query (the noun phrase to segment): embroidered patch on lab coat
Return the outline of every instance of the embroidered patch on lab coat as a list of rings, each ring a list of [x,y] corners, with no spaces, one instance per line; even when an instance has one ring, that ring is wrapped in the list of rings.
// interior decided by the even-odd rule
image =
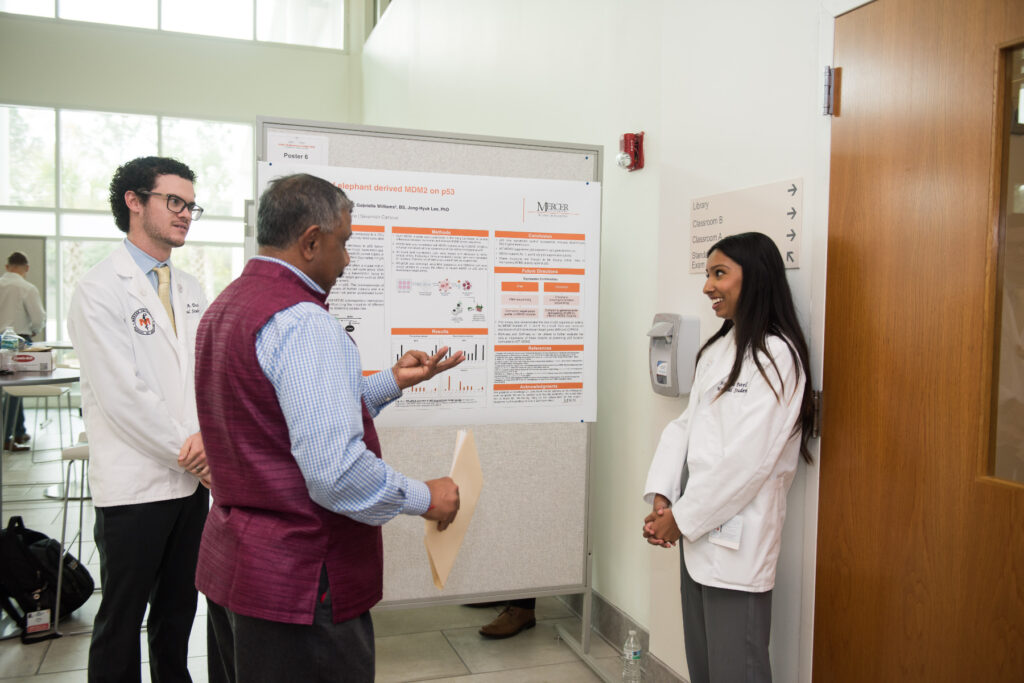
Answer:
[[[132,321],[135,332],[141,335],[152,335],[155,331],[155,324],[151,315],[147,308],[140,308],[132,314]]]

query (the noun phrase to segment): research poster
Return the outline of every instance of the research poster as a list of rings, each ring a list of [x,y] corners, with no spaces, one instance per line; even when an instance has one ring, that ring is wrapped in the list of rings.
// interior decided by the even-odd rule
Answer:
[[[348,168],[292,163],[260,162],[258,180],[260,193],[273,178],[301,171],[319,176],[342,188],[355,203],[352,237],[347,246],[352,261],[329,295],[328,305],[359,346],[364,375],[390,368],[410,348],[432,353],[443,347],[463,352],[467,360],[452,370],[410,389],[375,420],[383,426],[586,421],[596,420],[597,334],[599,267],[600,184],[591,182],[497,177]]]

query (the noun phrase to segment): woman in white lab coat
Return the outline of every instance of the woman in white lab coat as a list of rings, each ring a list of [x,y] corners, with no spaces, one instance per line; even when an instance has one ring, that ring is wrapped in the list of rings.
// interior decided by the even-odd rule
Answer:
[[[807,446],[813,419],[807,346],[796,315],[781,256],[773,241],[761,233],[745,233],[724,238],[709,249],[704,290],[723,326],[701,348],[687,409],[664,429],[648,474],[644,498],[654,507],[645,520],[644,535],[651,544],[668,548],[682,542],[681,581],[685,649],[692,683],[771,682],[768,648],[771,617],[771,599],[786,507],[786,496],[801,456],[810,463]]]

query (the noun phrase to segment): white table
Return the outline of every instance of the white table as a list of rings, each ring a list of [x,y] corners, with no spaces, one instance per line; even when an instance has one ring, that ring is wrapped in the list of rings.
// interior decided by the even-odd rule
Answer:
[[[57,368],[50,371],[22,371],[6,374],[0,374],[0,392],[9,387],[17,387],[73,383],[80,380],[80,371],[76,369],[62,368]],[[0,523],[7,524],[2,512],[2,467],[0,467]],[[56,491],[54,496],[48,488],[46,493],[47,497],[63,498],[63,491]],[[8,411],[14,403],[8,402],[6,408]],[[4,414],[4,425],[8,415]]]

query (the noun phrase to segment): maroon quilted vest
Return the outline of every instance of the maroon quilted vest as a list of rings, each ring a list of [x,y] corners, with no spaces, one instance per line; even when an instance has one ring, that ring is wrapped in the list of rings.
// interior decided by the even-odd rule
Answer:
[[[203,532],[196,577],[197,588],[216,603],[238,614],[284,623],[312,624],[321,567],[326,566],[331,591],[334,623],[355,617],[377,603],[382,597],[382,544],[380,527],[368,526],[327,510],[310,499],[303,476],[291,453],[289,432],[273,387],[260,368],[255,349],[256,335],[273,315],[302,301],[325,307],[326,296],[309,288],[300,278],[282,265],[252,258],[241,275],[209,306],[198,327],[195,377],[199,420],[213,484],[213,503]],[[363,404],[363,442],[380,458],[380,447],[372,418]],[[301,353],[303,349],[291,349],[284,352]]]

